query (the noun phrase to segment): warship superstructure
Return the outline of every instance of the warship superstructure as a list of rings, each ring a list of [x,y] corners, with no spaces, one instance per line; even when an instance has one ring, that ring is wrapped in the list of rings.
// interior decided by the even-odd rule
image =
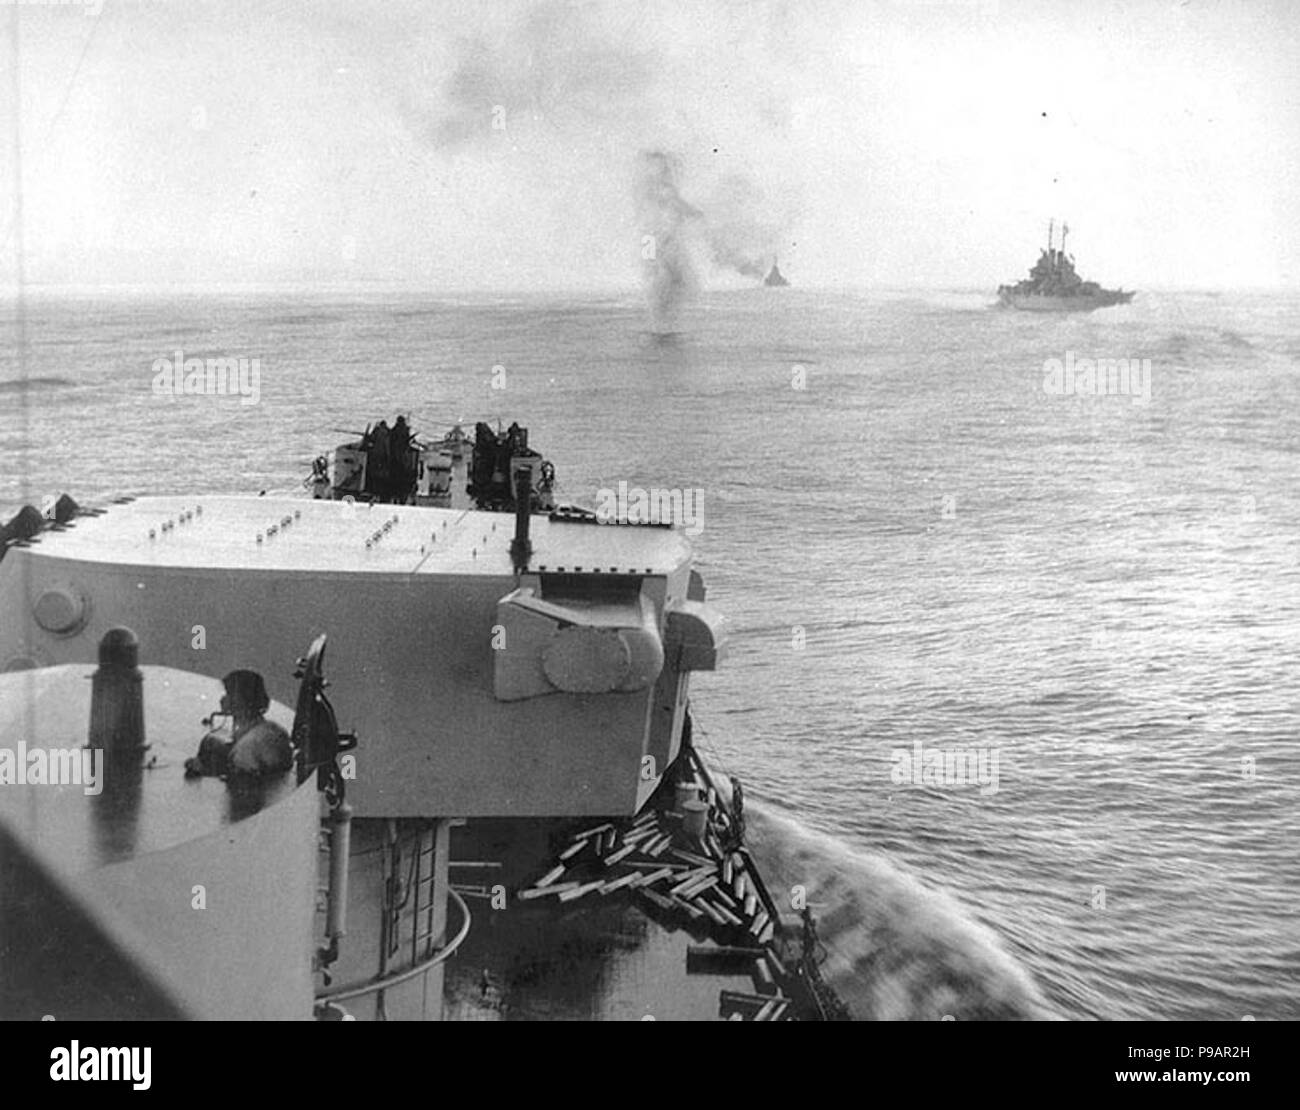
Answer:
[[[1069,227],[1063,223],[1060,248],[1054,246],[1054,220],[1049,225],[1048,243],[1031,269],[1028,278],[1013,285],[1003,285],[998,288],[999,303],[1005,306],[1026,311],[1052,312],[1089,311],[1100,308],[1129,303],[1135,295],[1134,291],[1104,289],[1098,283],[1084,280],[1076,273],[1073,257],[1066,254],[1064,246]]]
[[[790,283],[781,273],[776,259],[774,258],[772,266],[764,280],[764,285],[768,287],[787,287]]]
[[[402,496],[337,479],[341,468],[316,465],[311,498],[198,496],[129,498],[86,512],[66,501],[40,521],[15,519],[0,546],[0,720],[9,738],[47,725],[42,706],[60,704],[59,736],[90,709],[61,690],[86,678],[106,636],[137,642],[144,706],[170,717],[147,731],[167,744],[133,774],[172,800],[153,815],[226,798],[218,782],[183,783],[180,759],[202,734],[194,689],[238,668],[258,672],[273,699],[299,705],[291,725],[297,749],[319,752],[311,766],[335,767],[328,811],[314,797],[293,803],[297,848],[280,851],[286,835],[219,821],[179,846],[153,841],[153,871],[126,884],[116,902],[94,894],[117,861],[92,847],[74,870],[86,893],[79,912],[92,926],[134,890],[143,904],[120,964],[129,970],[157,932],[183,931],[209,840],[234,860],[256,858],[247,887],[222,899],[223,1005],[203,1003],[214,965],[181,992],[158,986],[163,1012],[220,1017],[271,991],[280,1001],[248,1015],[396,1019],[562,1017],[796,1020],[846,1016],[818,974],[815,923],[791,916],[764,884],[744,843],[741,792],[715,781],[695,747],[688,697],[689,674],[719,665],[727,639],[681,532],[669,526],[602,523],[582,509],[556,509],[533,491],[554,474],[517,425],[504,434],[480,424],[472,450],[462,432],[414,458]],[[1,788],[0,828],[32,858],[54,855],[46,823],[23,818],[33,786]],[[60,867],[34,864],[25,875],[5,875],[32,903],[63,887]],[[234,953],[273,933],[273,950],[245,966]],[[327,838],[318,861],[301,837],[320,820]],[[289,984],[264,975],[264,963],[282,958],[295,969]],[[330,644],[330,702],[324,700],[320,661],[325,636]],[[106,835],[82,815],[79,835],[89,842]],[[61,804],[79,814],[94,801],[68,795]],[[355,749],[334,724],[334,708],[357,739]],[[122,1016],[105,995],[96,1016]],[[67,925],[52,893],[45,914]],[[46,1003],[29,990],[19,1001],[35,1010]],[[321,888],[314,918],[303,906]]]

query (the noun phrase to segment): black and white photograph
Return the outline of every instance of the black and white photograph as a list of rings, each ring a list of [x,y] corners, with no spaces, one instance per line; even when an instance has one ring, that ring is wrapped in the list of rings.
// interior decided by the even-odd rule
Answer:
[[[812,1022],[1145,1024],[1092,1068],[1108,1088],[1249,1085],[1255,1028],[1300,1019],[1300,8],[1272,0],[0,0],[0,1017],[17,1022],[118,1024],[62,1041],[34,1075],[149,1088],[136,1022]]]

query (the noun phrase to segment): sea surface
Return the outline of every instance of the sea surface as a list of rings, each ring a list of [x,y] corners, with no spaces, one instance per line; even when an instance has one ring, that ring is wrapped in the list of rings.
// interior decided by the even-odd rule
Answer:
[[[65,489],[85,504],[127,494],[299,490],[310,460],[371,420],[405,411],[418,431],[440,435],[453,421],[518,420],[557,467],[562,498],[589,504],[616,485],[702,491],[696,550],[712,603],[729,616],[732,651],[723,668],[692,683],[698,737],[714,766],[743,780],[757,849],[782,882],[814,901],[831,956],[827,971],[861,1016],[911,1018],[1300,1019],[1300,293],[1144,293],[1130,306],[1067,318],[994,310],[981,292],[815,292],[793,289],[706,292],[657,335],[638,296],[194,295],[30,296],[21,328],[12,301],[0,321],[0,506],[5,512]],[[183,356],[257,358],[259,398],[156,395],[153,363]],[[1045,360],[1150,359],[1150,396],[1063,395],[1045,390]],[[917,772],[903,760],[965,750],[982,761],[984,784]]]

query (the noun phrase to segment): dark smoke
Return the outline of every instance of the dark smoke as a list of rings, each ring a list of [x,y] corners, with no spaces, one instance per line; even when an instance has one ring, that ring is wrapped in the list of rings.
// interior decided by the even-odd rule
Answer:
[[[636,151],[634,194],[641,267],[654,331],[672,331],[679,310],[701,286],[699,274],[711,267],[760,281],[787,239],[794,218],[764,191],[782,179],[777,168],[761,189],[753,178],[734,172],[718,177],[714,166],[725,167],[728,158],[713,159],[706,176],[682,198],[682,165],[673,149],[700,150],[715,124],[683,112],[672,97],[677,63],[672,50],[647,35],[635,8],[588,6],[542,0],[517,16],[490,17],[491,30],[468,35],[453,46],[451,65],[390,76],[403,117],[414,137],[443,153],[509,156],[513,172],[538,176],[547,183],[552,204],[570,218],[579,235],[590,215],[567,203],[562,184],[568,174],[601,180]],[[781,94],[776,87],[755,89],[750,107],[756,144],[749,157],[786,124]]]
[[[672,153],[656,150],[642,152],[637,164],[636,195],[639,225],[643,239],[654,250],[651,258],[643,248],[643,273],[654,329],[663,332],[673,324],[678,309],[699,287],[692,258],[697,251],[715,266],[759,281],[764,278],[785,238],[792,218],[778,209],[750,179],[740,174],[727,175],[699,207],[683,199],[679,187],[679,161]]]
[[[669,330],[681,305],[696,291],[698,285],[687,239],[688,225],[702,214],[681,197],[677,184],[678,169],[675,157],[662,151],[642,151],[637,163],[636,186],[637,217],[642,237],[641,253],[643,274],[653,327],[656,332]]]

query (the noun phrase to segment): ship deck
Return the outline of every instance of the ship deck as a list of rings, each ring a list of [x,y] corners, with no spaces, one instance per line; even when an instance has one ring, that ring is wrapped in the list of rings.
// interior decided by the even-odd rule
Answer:
[[[513,517],[500,513],[387,504],[289,498],[219,496],[171,497],[136,498],[42,533],[26,546],[38,557],[148,568],[172,568],[214,574],[236,571],[287,574],[353,573],[407,575],[510,576],[514,571],[510,548],[514,534]],[[543,572],[594,572],[661,575],[672,573],[688,559],[686,543],[675,530],[651,526],[597,527],[536,515],[530,521],[531,569]]]
[[[492,912],[475,903],[473,928],[447,969],[444,1017],[455,1020],[718,1020],[722,990],[753,992],[756,986],[751,975],[688,974],[688,948],[699,943],[688,933],[657,923],[632,901],[569,907],[542,905]]]
[[[823,1011],[793,943],[749,856],[730,836],[726,811],[711,804],[705,833],[687,831],[682,818],[691,803],[672,808],[677,785],[669,783],[635,819],[480,818],[450,823],[446,852],[451,888],[469,905],[470,923],[454,908],[443,924],[424,925],[433,897],[432,822],[352,821],[353,919],[324,986],[358,1020],[774,1020],[814,1019]],[[446,937],[450,959],[425,981],[418,977],[433,951],[421,947],[426,937]],[[375,930],[364,925],[377,908],[388,923]]]
[[[741,853],[723,847],[730,822],[723,808],[711,803],[707,832],[696,838],[686,833],[671,800],[675,785],[669,782],[636,820],[558,822],[531,820],[470,821],[452,835],[453,880],[460,880],[462,893],[477,894],[470,933],[447,969],[444,1016],[456,1020],[705,1020],[734,1019],[791,1020],[805,1011],[802,987],[784,975],[790,959],[755,869]],[[512,892],[503,904],[490,901],[492,889]],[[462,885],[467,872],[475,874],[475,887]]]

